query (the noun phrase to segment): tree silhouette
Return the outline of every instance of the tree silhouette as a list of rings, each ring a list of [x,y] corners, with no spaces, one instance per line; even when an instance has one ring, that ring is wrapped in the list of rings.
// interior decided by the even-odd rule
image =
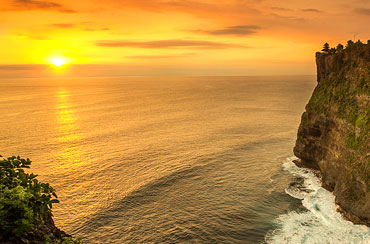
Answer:
[[[344,47],[343,45],[339,43],[337,47],[337,52],[339,52],[343,51]]]
[[[322,51],[326,53],[329,53],[330,49],[330,47],[328,43],[325,43],[323,47]]]
[[[363,44],[359,39],[354,45],[356,47],[361,47]]]
[[[348,40],[346,47],[347,48],[353,47],[354,46],[354,42],[352,40]]]

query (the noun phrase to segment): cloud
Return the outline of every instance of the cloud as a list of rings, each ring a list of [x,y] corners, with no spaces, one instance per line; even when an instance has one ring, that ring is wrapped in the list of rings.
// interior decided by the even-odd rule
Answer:
[[[293,10],[289,8],[279,7],[271,7],[269,8],[273,10],[284,11],[293,11]]]
[[[70,23],[61,23],[57,24],[52,24],[53,27],[64,28],[75,28],[76,26],[76,24]]]
[[[234,17],[237,15],[247,15],[258,14],[261,12],[255,8],[256,3],[255,0],[237,0],[229,1],[223,0],[217,1],[195,0],[123,0],[105,0],[106,5],[113,6],[118,9],[136,8],[139,9],[158,13],[173,12],[180,12],[189,14],[201,17],[210,18],[219,18],[222,16]]]
[[[306,12],[310,12],[319,13],[323,12],[321,10],[310,8],[306,8],[308,9],[301,9],[301,11]]]
[[[282,15],[274,13],[271,13],[270,16],[274,17],[275,21],[278,20],[290,21],[288,22],[290,23],[294,23],[292,22],[301,23],[307,22],[307,19],[305,18],[294,16],[290,16]]]
[[[126,56],[126,58],[143,59],[159,59],[176,58],[187,57],[196,55],[198,53],[191,52],[187,52],[189,53],[185,53],[177,55],[142,55]]]
[[[58,3],[49,1],[29,0],[13,0],[13,5],[16,9],[17,10],[38,10],[42,9],[47,10],[54,10],[67,13],[75,13],[76,11],[69,9]]]
[[[135,41],[103,41],[95,43],[97,46],[106,47],[120,47],[143,48],[154,48],[152,49],[161,48],[192,48],[215,49],[220,49],[234,47],[247,47],[247,46],[231,44],[216,42],[196,40],[159,40],[155,41],[147,41],[143,42]]]
[[[370,16],[370,8],[358,8],[353,11],[359,14],[366,15]]]
[[[12,65],[0,65],[0,70],[11,71],[16,71],[29,70],[33,70],[38,68],[42,66],[38,65],[33,65],[25,64],[21,64],[17,65],[16,64]]]
[[[85,27],[87,28],[83,28],[83,30],[88,31],[107,31],[112,29],[105,27]]]
[[[90,23],[84,23],[80,24],[74,23],[56,23],[51,25],[52,27],[61,28],[67,28],[65,29],[73,28],[77,28],[86,31],[105,31],[110,30],[110,28],[104,27],[99,27],[91,26],[94,24]]]
[[[161,59],[174,58],[183,57],[179,55],[138,55],[136,56],[126,56],[127,58],[142,59]]]
[[[220,29],[212,30],[196,30],[193,32],[198,32],[213,35],[231,35],[244,36],[253,34],[257,32],[257,30],[261,29],[261,27],[254,25],[234,25],[236,26],[231,26]]]

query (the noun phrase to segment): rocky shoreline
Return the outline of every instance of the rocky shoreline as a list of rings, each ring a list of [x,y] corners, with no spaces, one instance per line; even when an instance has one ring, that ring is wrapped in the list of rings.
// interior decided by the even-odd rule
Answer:
[[[367,223],[356,216],[347,211],[343,209],[337,201],[336,202],[336,208],[338,212],[342,215],[342,217],[349,221],[353,222],[355,224],[367,225],[370,227]],[[319,168],[314,168],[310,165],[299,159],[297,160],[293,160],[293,162],[297,167],[302,168],[307,168],[311,170],[321,181],[323,184],[322,179],[322,174]],[[325,189],[329,190],[327,187],[326,189],[324,184],[322,185]]]

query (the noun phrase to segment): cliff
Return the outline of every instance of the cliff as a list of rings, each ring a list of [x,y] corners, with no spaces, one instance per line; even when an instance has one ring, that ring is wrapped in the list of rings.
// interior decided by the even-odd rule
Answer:
[[[320,53],[316,53],[317,73],[318,83],[306,107],[306,111],[303,113],[294,150],[294,154],[299,158],[297,165],[317,169],[321,172],[323,187],[333,192],[336,197],[336,201],[344,215],[355,223],[366,224],[370,227],[370,44],[359,43],[350,43],[346,49]]]

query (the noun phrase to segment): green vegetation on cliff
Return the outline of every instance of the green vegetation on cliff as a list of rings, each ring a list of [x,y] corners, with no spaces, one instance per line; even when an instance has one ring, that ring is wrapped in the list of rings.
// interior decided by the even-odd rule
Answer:
[[[340,43],[336,48],[332,48],[326,43],[322,51],[316,53],[318,83],[306,108],[306,112],[302,115],[302,119],[298,134],[297,142],[294,151],[296,155],[309,165],[320,170],[323,176],[323,185],[336,194],[336,202],[348,213],[352,216],[352,220],[370,225],[370,101],[370,45],[359,42],[348,41],[345,49]]]
[[[37,176],[32,173],[26,173],[25,170],[29,168],[31,163],[30,159],[24,159],[14,156],[7,158],[0,158],[0,243],[61,243],[66,244],[81,243],[80,240],[74,240],[68,235],[56,228],[52,219],[52,207],[54,203],[58,203],[57,196],[54,189],[47,183],[42,183],[37,180]]]
[[[334,111],[338,118],[345,120],[354,127],[346,134],[348,150],[349,149],[355,151],[362,150],[365,154],[367,149],[370,138],[370,108],[369,104],[370,88],[370,63],[365,61],[369,59],[369,46],[360,42],[348,42],[347,47],[343,52],[334,54],[321,53],[317,53],[317,58],[331,61],[327,63],[331,71],[318,85],[315,90],[306,109],[313,111],[317,114],[322,114],[327,115]],[[370,188],[370,176],[369,172],[370,162],[368,159],[365,163],[357,164],[354,169],[362,175],[369,188]],[[351,151],[347,157],[347,163],[354,164],[358,159],[355,155],[356,153]]]

